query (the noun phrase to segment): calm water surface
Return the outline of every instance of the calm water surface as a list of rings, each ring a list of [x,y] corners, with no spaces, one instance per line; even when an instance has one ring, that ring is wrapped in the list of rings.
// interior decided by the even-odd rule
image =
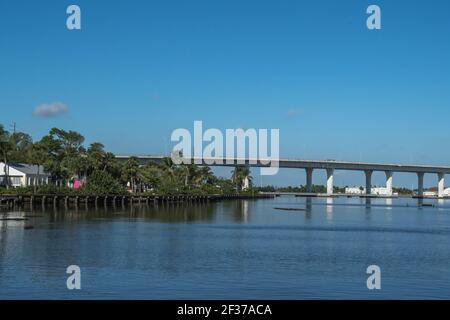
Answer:
[[[280,197],[275,199],[248,201],[232,201],[188,206],[180,205],[122,207],[103,209],[41,209],[0,212],[1,217],[28,217],[27,221],[0,221],[0,299],[54,299],[255,299],[420,298],[450,298],[450,201],[424,200],[434,207],[419,207],[416,199],[372,199],[370,203],[358,198],[340,199]],[[369,291],[366,286],[366,267],[373,264],[380,266],[382,274],[381,291]],[[73,264],[81,267],[81,290],[67,290],[66,285],[66,267]],[[301,211],[283,211],[274,207],[303,209]],[[27,230],[23,226],[35,227]]]

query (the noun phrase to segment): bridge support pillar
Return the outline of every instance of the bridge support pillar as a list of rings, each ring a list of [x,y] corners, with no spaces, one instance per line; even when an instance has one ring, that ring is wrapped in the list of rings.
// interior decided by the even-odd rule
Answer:
[[[444,177],[445,177],[444,173],[438,173],[438,197],[440,198],[444,196],[445,182]]]
[[[366,186],[365,192],[367,196],[371,194],[371,180],[373,171],[371,170],[365,170]]]
[[[387,194],[388,196],[392,196],[393,194],[393,175],[392,171],[385,171],[386,179],[386,184]]]
[[[333,194],[333,179],[334,169],[327,169],[327,194]]]
[[[313,168],[306,168],[306,190],[308,193],[312,193],[312,182]]]
[[[417,192],[418,197],[423,197],[424,185],[424,172],[417,172],[418,180],[418,194]]]

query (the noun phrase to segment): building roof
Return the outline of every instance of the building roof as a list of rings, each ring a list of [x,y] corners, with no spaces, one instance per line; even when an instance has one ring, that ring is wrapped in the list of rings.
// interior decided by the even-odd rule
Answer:
[[[9,164],[9,166],[19,171],[28,175],[36,175],[38,170],[38,166],[36,165],[32,165],[20,163],[15,163],[13,164]],[[41,164],[39,167],[39,174],[42,175],[48,176],[50,175],[44,172],[44,168]]]

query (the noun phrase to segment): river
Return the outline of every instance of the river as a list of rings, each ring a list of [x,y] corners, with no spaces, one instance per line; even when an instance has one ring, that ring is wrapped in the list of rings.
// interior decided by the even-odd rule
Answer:
[[[57,209],[52,207],[0,212],[0,217],[27,217],[25,221],[0,221],[0,299],[362,299],[431,299],[450,298],[450,201],[423,200],[432,206],[419,206],[417,199],[305,198],[289,196],[283,196],[273,199],[247,200],[232,200],[213,203],[191,205],[173,204],[150,206]],[[366,270],[369,265],[378,265],[381,271],[381,290],[368,290],[366,283],[368,276]],[[78,265],[81,271],[81,290],[68,290],[66,268],[70,265]]]

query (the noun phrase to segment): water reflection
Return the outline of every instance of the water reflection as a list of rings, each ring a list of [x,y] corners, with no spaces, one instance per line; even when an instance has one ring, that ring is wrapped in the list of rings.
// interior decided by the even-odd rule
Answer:
[[[391,198],[386,198],[385,201],[385,205],[386,211],[385,213],[387,221],[391,222],[392,220],[392,212],[393,206],[392,208],[393,203],[393,199]]]
[[[370,221],[371,219],[371,209],[372,199],[369,197],[365,197],[365,216],[366,220]]]
[[[211,221],[214,217],[214,204],[206,203],[199,203],[187,205],[176,203],[153,205],[137,204],[125,207],[117,206],[88,206],[84,205],[71,207],[70,208],[63,206],[60,208],[52,206],[47,206],[25,207],[24,211],[10,212],[4,212],[3,216],[8,218],[19,217],[26,218],[28,223],[41,222],[42,218],[51,223],[56,223],[72,221],[75,222],[120,217],[124,218],[143,219],[147,219],[162,222],[180,222]],[[242,217],[243,215],[248,216],[248,206],[237,205],[237,216]],[[1,221],[9,224],[13,221]]]
[[[306,212],[305,218],[308,220],[312,219],[311,218],[312,212],[312,199],[311,197],[307,197],[306,200],[306,204],[305,208]]]
[[[248,200],[242,200],[242,212],[243,220],[246,224],[248,221],[248,210],[249,204]]]
[[[251,201],[247,200],[238,200],[236,201],[225,201],[221,207],[220,211],[219,212],[222,218],[228,215],[229,215],[230,211],[232,214],[233,222],[244,223],[248,222],[250,215],[250,205]]]
[[[393,199],[391,198],[386,198],[385,201],[386,207],[388,210],[392,210]]]
[[[366,209],[371,209],[372,199],[369,197],[365,197],[365,203]]]
[[[440,286],[436,287],[436,270],[444,270],[449,265],[448,252],[450,215],[439,213],[434,201],[428,200],[433,205],[422,211],[417,208],[415,199],[326,198],[306,198],[282,197],[278,199],[229,201],[186,205],[180,203],[103,207],[91,208],[81,205],[76,208],[40,207],[4,212],[0,216],[15,217],[28,217],[26,221],[0,221],[0,298],[73,298],[73,292],[69,292],[65,287],[67,265],[76,263],[87,270],[79,298],[208,298],[217,299],[255,297],[263,299],[316,298],[373,298],[355,279],[361,278],[362,261],[374,262],[390,267],[392,274],[403,275],[405,271],[419,275],[420,281],[413,288],[401,279],[393,277],[390,288],[381,292],[383,298],[406,298],[449,297],[450,292],[448,274],[443,274]],[[344,270],[338,279],[326,270]],[[34,225],[34,230],[24,230],[25,224]],[[276,210],[275,207],[295,208],[295,210]]]
[[[326,206],[327,220],[329,221],[333,220],[333,199],[332,197],[328,197],[326,201],[327,205]]]
[[[419,197],[417,200],[419,209],[422,209],[423,202],[423,198]]]

